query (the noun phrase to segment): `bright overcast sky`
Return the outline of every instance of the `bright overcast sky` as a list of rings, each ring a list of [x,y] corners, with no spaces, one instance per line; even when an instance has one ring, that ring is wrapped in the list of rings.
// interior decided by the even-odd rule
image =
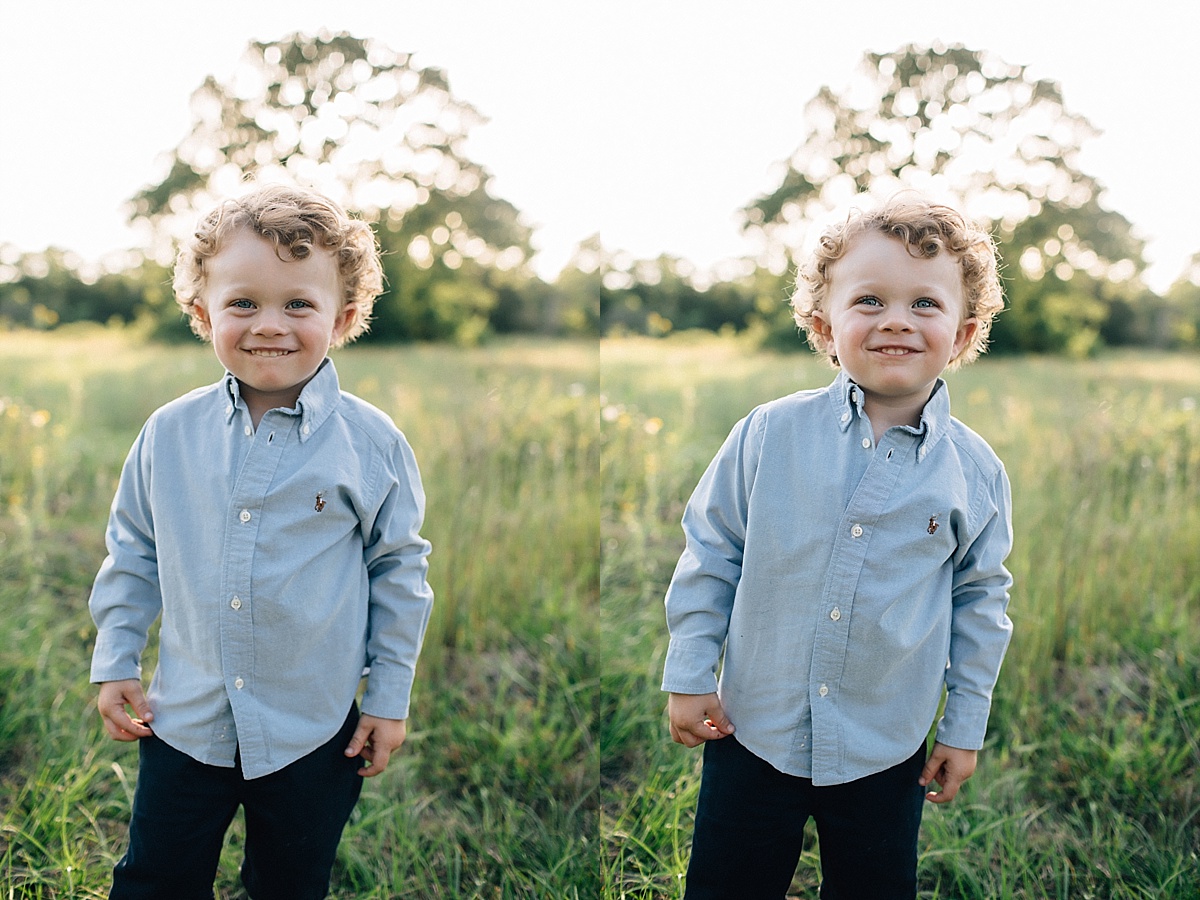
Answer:
[[[470,135],[468,154],[494,172],[494,188],[533,224],[542,274],[555,274],[577,242],[599,231],[606,247],[646,258],[669,252],[704,266],[752,252],[737,227],[736,210],[773,185],[774,166],[803,141],[803,106],[823,84],[842,89],[866,51],[890,52],[909,42],[941,41],[989,51],[1061,84],[1068,109],[1089,119],[1103,134],[1086,145],[1080,166],[1107,187],[1107,203],[1130,219],[1148,244],[1150,286],[1164,290],[1200,248],[1200,178],[1197,173],[1196,41],[1200,31],[1200,3],[1147,0],[1136,5],[1112,0],[1012,0],[1002,3],[769,0],[758,2],[611,0],[586,5],[555,0],[373,0],[262,2],[219,0],[187,4],[0,0],[0,241],[33,251],[55,244],[92,259],[136,243],[120,212],[123,202],[161,173],[162,159],[190,129],[189,96],[208,74],[227,78],[249,40],[275,40],[294,31],[342,30],[415,54],[415,63],[447,70],[453,92],[490,118]]]

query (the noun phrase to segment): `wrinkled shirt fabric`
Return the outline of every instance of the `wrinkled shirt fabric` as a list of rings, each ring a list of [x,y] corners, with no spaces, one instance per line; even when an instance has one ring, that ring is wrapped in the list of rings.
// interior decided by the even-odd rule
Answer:
[[[740,743],[784,773],[809,778],[818,786],[840,784],[882,771],[909,758],[925,738],[946,696],[936,740],[961,749],[982,748],[994,686],[1013,627],[1006,612],[1012,579],[1004,564],[1012,543],[1010,486],[1002,464],[984,440],[950,415],[948,390],[940,378],[917,427],[891,427],[876,444],[859,389],[843,370],[827,388],[804,391],[759,406],[735,426],[693,492],[682,520],[686,543],[664,600],[670,636],[662,689],[697,695],[717,690]]]
[[[294,409],[268,410],[255,430],[232,374],[157,409],[146,423],[125,461],[106,532],[107,555],[95,580],[89,604],[98,632],[91,669],[92,682],[141,678],[141,657],[153,622],[161,617],[158,664],[148,692],[157,737],[202,763],[233,768],[238,757],[245,777],[256,778],[277,771],[327,742],[338,732],[369,668],[361,710],[376,717],[407,718],[414,671],[433,600],[426,576],[429,545],[420,535],[425,500],[415,459],[404,436],[384,413],[340,389],[334,364],[328,359],[304,388]]]

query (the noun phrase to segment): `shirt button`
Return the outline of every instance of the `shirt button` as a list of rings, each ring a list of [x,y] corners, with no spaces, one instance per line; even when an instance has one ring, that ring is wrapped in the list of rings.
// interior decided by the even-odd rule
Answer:
[[[852,527],[851,532],[852,536],[856,538],[863,536],[863,530],[862,525],[856,524]]]
[[[868,438],[863,438],[861,444],[864,449],[869,449],[871,446],[871,440]]]
[[[241,522],[246,523],[251,520],[251,514],[249,510],[243,509],[239,516]]]
[[[840,620],[841,616],[840,609],[836,607],[830,612],[830,618],[835,622]]]
[[[308,435],[310,432],[310,425],[306,423],[302,426],[301,431],[303,435]]]
[[[826,685],[822,684],[819,689],[818,693],[821,697],[825,697],[829,693],[829,689]]]
[[[242,607],[242,602],[238,596],[234,596],[231,601],[230,605],[232,609],[238,610]]]
[[[851,415],[848,411],[842,414],[840,421],[843,423],[849,422]]]
[[[245,683],[243,679],[239,677],[234,682],[235,688],[239,690],[243,689]]]
[[[247,425],[244,429],[245,436],[250,436],[253,434],[253,430],[251,426]]]

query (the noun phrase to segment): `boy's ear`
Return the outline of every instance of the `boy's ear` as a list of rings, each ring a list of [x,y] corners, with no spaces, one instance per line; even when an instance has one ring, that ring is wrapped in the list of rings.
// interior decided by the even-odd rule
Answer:
[[[207,310],[200,299],[197,298],[192,304],[191,311],[193,317],[205,326],[211,325]]]
[[[971,317],[963,320],[958,329],[953,347],[953,353],[950,360],[956,360],[972,343],[977,333],[979,324],[978,319]]]
[[[351,303],[346,303],[339,312],[335,320],[333,330],[333,337],[334,341],[339,341],[350,327],[356,312],[356,306]]]
[[[828,344],[832,339],[832,331],[829,322],[820,309],[813,309],[811,316],[811,331],[818,336],[823,343]]]

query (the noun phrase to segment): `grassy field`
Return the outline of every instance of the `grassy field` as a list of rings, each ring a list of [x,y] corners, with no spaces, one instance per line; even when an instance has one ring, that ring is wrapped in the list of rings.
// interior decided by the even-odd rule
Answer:
[[[339,853],[334,898],[679,897],[698,782],[699,754],[669,743],[658,685],[666,642],[660,601],[683,540],[677,524],[686,498],[729,427],[756,403],[829,380],[830,370],[805,354],[781,356],[749,352],[735,341],[684,337],[662,342],[623,340],[595,344],[518,342],[470,350],[424,346],[343,351],[336,357],[344,386],[391,413],[416,449],[429,497],[430,580],[438,597],[416,687],[409,743],[385,776],[369,781]],[[950,807],[927,807],[922,843],[923,898],[1195,898],[1200,887],[1200,358],[1116,355],[1091,362],[988,359],[951,377],[955,413],[987,438],[1007,464],[1014,487],[1014,640],[998,686],[989,739],[977,774]],[[102,530],[121,460],[148,412],[187,388],[215,380],[220,370],[206,347],[146,347],[121,333],[100,330],[55,336],[0,335],[0,898],[104,897],[109,869],[122,852],[137,751],[104,738],[87,680],[91,633],[86,594],[103,553]],[[222,864],[217,896],[235,899],[240,832],[235,825]],[[820,861],[811,834],[794,884],[797,896],[815,896]]]
[[[342,898],[583,898],[598,897],[598,749],[593,737],[599,685],[596,667],[599,517],[596,344],[507,342],[469,351],[442,347],[358,348],[335,355],[343,386],[390,412],[416,450],[429,500],[424,535],[433,543],[430,578],[437,599],[413,698],[408,742],[384,776],[369,780],[341,847],[331,896]],[[86,607],[89,585],[103,556],[103,526],[123,457],[146,416],[165,401],[221,374],[211,350],[201,346],[145,346],[118,332],[95,330],[55,335],[0,334],[0,898],[89,898],[106,896],[109,871],[122,852],[137,759],[136,748],[104,738],[87,677],[92,630]],[[239,826],[235,825],[223,856],[217,896],[238,898]]]
[[[1016,541],[1012,557],[1014,638],[998,685],[987,743],[976,775],[948,807],[926,806],[920,858],[921,898],[1195,898],[1200,896],[1200,411],[1200,357],[1112,356],[1080,363],[1046,359],[986,359],[950,377],[954,413],[986,438],[1005,461],[1013,484]],[[679,522],[685,500],[732,424],[759,402],[830,381],[832,371],[809,355],[775,356],[749,352],[735,341],[682,336],[667,342],[623,340],[601,342],[601,764],[602,897],[610,898],[680,897],[699,777],[700,754],[670,743],[658,686],[666,643],[661,600],[683,543]],[[811,826],[793,888],[796,896],[816,897],[820,860]]]

